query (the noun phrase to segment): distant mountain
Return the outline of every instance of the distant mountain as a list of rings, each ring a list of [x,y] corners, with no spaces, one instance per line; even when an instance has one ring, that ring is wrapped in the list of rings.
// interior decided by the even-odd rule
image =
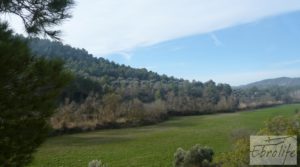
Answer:
[[[280,87],[291,88],[300,87],[300,78],[295,78],[283,77],[279,77],[281,78],[276,78],[263,80],[261,81],[255,82],[245,85],[240,86],[239,88],[247,88],[256,87],[262,89],[264,89],[274,87]]]

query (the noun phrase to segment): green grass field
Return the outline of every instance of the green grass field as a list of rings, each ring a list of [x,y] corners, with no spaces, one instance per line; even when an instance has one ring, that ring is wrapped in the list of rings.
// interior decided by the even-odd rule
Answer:
[[[237,129],[247,129],[255,131],[264,126],[264,121],[275,116],[281,115],[286,116],[293,116],[296,108],[300,108],[300,104],[286,105],[276,107],[236,113],[199,116],[175,117],[165,122],[156,125],[134,128],[111,130],[105,130],[62,136],[51,138],[41,147],[35,155],[35,159],[30,166],[33,167],[86,167],[89,161],[95,159],[100,159],[105,162],[111,167],[167,167],[172,166],[173,155],[177,148],[180,147],[187,149],[196,144],[206,145],[212,147],[216,153],[223,152],[229,150],[231,146],[230,137],[231,132]]]

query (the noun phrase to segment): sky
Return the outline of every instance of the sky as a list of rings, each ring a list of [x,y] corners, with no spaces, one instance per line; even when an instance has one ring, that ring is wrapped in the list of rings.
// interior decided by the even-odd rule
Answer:
[[[145,68],[149,70],[183,79],[196,80],[204,82],[211,79],[219,83],[228,83],[235,86],[263,79],[286,76],[291,77],[300,77],[300,0],[171,0],[120,0],[116,1],[108,0],[77,0],[76,5],[72,10],[73,18],[67,21],[58,28],[63,31],[62,42],[80,48],[84,48],[97,57],[103,57],[116,62],[138,68]],[[23,28],[19,20],[14,16],[6,15],[5,18],[18,33],[23,33]]]

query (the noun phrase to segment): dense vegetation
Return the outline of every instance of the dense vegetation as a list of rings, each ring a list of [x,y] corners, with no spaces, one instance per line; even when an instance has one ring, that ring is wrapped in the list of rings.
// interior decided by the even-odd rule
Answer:
[[[76,78],[63,93],[58,101],[59,106],[56,114],[51,121],[54,128],[61,131],[94,129],[100,128],[130,126],[158,122],[164,120],[170,115],[184,115],[207,114],[222,112],[230,112],[240,109],[254,108],[273,105],[293,102],[299,100],[290,93],[296,91],[280,87],[262,88],[250,87],[233,89],[227,84],[217,84],[212,81],[205,82],[189,81],[155,73],[144,69],[138,69],[123,65],[120,65],[102,58],[96,58],[83,49],[76,49],[58,42],[54,42],[44,39],[32,38],[28,40],[33,53],[50,59],[57,58],[61,59],[65,62],[65,66],[75,74]]]
[[[66,62],[66,67],[76,74],[76,78],[72,84],[64,91],[59,102],[60,106],[57,115],[53,117],[52,122],[54,128],[63,130],[70,129],[89,129],[105,127],[126,126],[145,124],[156,122],[166,119],[169,114],[185,115],[211,113],[229,111],[233,111],[237,105],[237,101],[232,95],[232,88],[227,84],[217,84],[213,81],[209,81],[205,83],[197,82],[190,82],[186,80],[169,77],[152,72],[145,69],[137,69],[111,62],[102,58],[96,58],[89,54],[84,49],[75,49],[69,46],[56,42],[34,38],[29,40],[33,53],[40,55],[47,58],[59,58]]]
[[[19,16],[23,22],[23,24],[28,34],[33,35],[43,34],[56,39],[59,31],[51,29],[56,25],[60,23],[65,19],[70,17],[68,10],[73,4],[72,0],[1,0],[0,3],[0,89],[0,166],[7,167],[21,167],[26,165],[31,162],[33,153],[48,136],[50,131],[49,120],[56,106],[55,102],[64,87],[71,78],[68,72],[66,72],[61,61],[34,57],[24,40],[13,35],[13,31],[8,28],[8,23],[3,21],[1,16],[12,14]]]
[[[62,62],[55,60],[47,60],[40,58],[33,58],[30,54],[30,52],[26,45],[20,39],[13,37],[5,24],[0,24],[0,53],[1,57],[0,68],[1,71],[0,76],[0,128],[0,164],[7,166],[19,166],[19,164],[27,164],[31,159],[29,153],[33,152],[44,140],[48,135],[50,129],[48,125],[48,120],[51,116],[55,107],[54,103],[64,87],[70,79],[70,75],[65,71],[64,71]]]

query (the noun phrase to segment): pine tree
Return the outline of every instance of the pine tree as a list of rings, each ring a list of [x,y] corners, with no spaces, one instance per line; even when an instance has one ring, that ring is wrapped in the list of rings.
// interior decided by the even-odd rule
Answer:
[[[58,96],[67,82],[71,79],[71,75],[64,70],[62,61],[55,60],[48,60],[32,56],[24,40],[18,38],[12,35],[12,31],[8,29],[8,24],[0,21],[0,115],[0,166],[11,167],[19,167],[24,166],[32,160],[32,154],[36,149],[46,138],[49,132],[48,120],[53,113],[55,102]],[[55,25],[59,24],[63,20],[70,17],[68,10],[73,4],[73,0],[0,0],[0,14],[14,14],[18,16],[22,19],[27,32],[33,35],[44,34],[58,40],[59,31],[50,29]]]
[[[0,166],[23,166],[31,161],[31,155],[35,150],[45,139],[49,133],[49,129],[47,121],[52,114],[55,105],[55,101],[63,88],[72,76],[67,73],[69,72],[64,71],[62,62],[55,60],[47,60],[31,56],[30,52],[25,43],[16,37],[13,37],[6,25],[0,24],[0,110]]]

